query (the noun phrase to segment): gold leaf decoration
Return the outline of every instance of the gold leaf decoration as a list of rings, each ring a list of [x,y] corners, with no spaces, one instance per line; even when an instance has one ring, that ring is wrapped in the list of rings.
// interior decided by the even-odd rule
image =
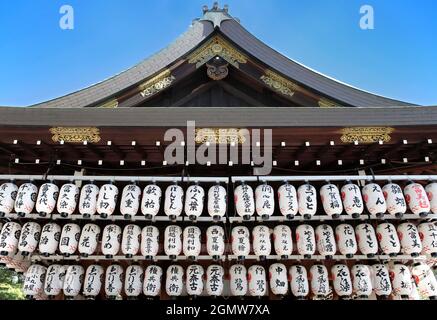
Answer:
[[[100,134],[100,130],[95,127],[55,127],[50,129],[51,134],[53,135],[52,138],[53,142],[59,142],[63,141],[67,143],[82,143],[85,141],[92,143],[98,143],[101,139]]]
[[[139,86],[140,92],[141,90],[140,94],[145,98],[150,97],[163,90],[167,88],[172,84],[175,79],[176,78],[172,75],[170,70],[164,70],[164,71],[152,78],[148,80],[144,83]]]
[[[119,104],[117,100],[118,99],[115,99],[108,101],[105,103],[97,107],[100,108],[106,108],[110,109],[117,108]]]
[[[283,95],[285,95],[291,97],[295,94],[295,91],[299,91],[300,87],[291,81],[269,70],[267,70],[265,75],[261,76],[261,80],[269,87],[275,91]]]
[[[321,108],[330,108],[341,107],[341,105],[339,105],[332,101],[324,98],[321,98],[318,103]]]
[[[246,141],[246,137],[241,129],[231,128],[227,129],[213,128],[196,128],[196,135],[195,140],[197,144],[203,144],[208,142],[212,144],[229,144],[233,143],[238,144],[244,144]]]
[[[386,127],[351,127],[342,129],[342,134],[341,141],[345,143],[353,143],[357,141],[362,144],[368,144],[375,143],[381,141],[387,143],[391,141],[391,135],[395,130],[394,128]]]

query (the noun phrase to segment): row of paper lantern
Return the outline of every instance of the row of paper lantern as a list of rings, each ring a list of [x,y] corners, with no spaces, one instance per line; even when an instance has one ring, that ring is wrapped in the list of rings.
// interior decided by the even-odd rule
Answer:
[[[331,278],[326,266],[318,264],[312,266],[307,273],[305,266],[295,265],[287,269],[285,265],[278,263],[270,265],[268,273],[262,265],[254,265],[248,268],[238,264],[230,267],[229,274],[230,291],[232,296],[245,296],[262,297],[268,294],[268,286],[274,295],[285,296],[291,292],[295,298],[304,299],[312,294],[319,299],[326,298],[332,294],[331,281],[334,292],[342,299],[353,295],[363,298],[369,298],[374,292],[377,296],[386,298],[393,294],[406,299],[412,297],[414,288],[413,279],[421,296],[432,299],[437,299],[437,281],[430,267],[425,264],[414,264],[411,268],[399,263],[389,266],[377,264],[371,266],[359,264],[349,267],[343,264],[337,264],[331,267]],[[23,290],[26,297],[33,297],[42,293],[52,298],[62,293],[68,298],[74,298],[81,294],[92,299],[99,295],[104,287],[104,293],[107,298],[117,298],[123,294],[128,297],[138,297],[142,294],[148,297],[157,297],[161,295],[164,272],[160,266],[154,265],[148,266],[145,271],[140,265],[131,265],[124,271],[122,266],[116,264],[107,267],[105,271],[101,265],[89,265],[86,270],[80,265],[63,266],[59,265],[52,265],[47,268],[37,264],[31,266],[26,273]],[[190,296],[199,296],[205,294],[209,296],[224,296],[225,269],[219,265],[211,265],[205,271],[201,265],[190,265],[185,271],[180,265],[171,265],[167,270],[165,277],[165,293],[171,297],[178,297],[186,293]]]
[[[395,256],[401,253],[415,257],[424,254],[433,257],[437,257],[437,226],[433,223],[422,223],[417,226],[413,223],[405,222],[396,227],[390,223],[379,223],[375,229],[372,225],[364,223],[354,227],[348,224],[341,224],[334,228],[326,224],[319,225],[315,228],[306,224],[299,225],[295,232],[297,251],[300,255],[310,257],[317,252],[321,255],[330,258],[338,252],[350,258],[359,252],[370,257],[374,256],[380,251],[386,255]],[[45,256],[55,255],[57,251],[66,256],[73,255],[77,252],[83,256],[93,255],[98,251],[101,229],[97,224],[87,224],[81,229],[79,225],[70,223],[62,227],[55,223],[48,223],[42,227],[34,222],[28,222],[22,226],[15,222],[9,222],[2,227],[0,237],[0,251],[2,255],[19,251],[28,256],[36,251]],[[272,230],[268,226],[258,225],[251,232],[246,226],[237,226],[232,229],[230,240],[233,254],[243,259],[253,251],[256,256],[264,258],[272,254],[272,240],[275,253],[285,259],[294,253],[292,229],[286,225],[278,225]],[[142,229],[137,225],[127,225],[123,231],[120,226],[111,224],[104,227],[101,239],[100,252],[108,258],[115,256],[120,252],[130,259],[141,251],[141,255],[150,259],[158,255],[160,242],[160,232],[156,226],[147,226]],[[164,234],[164,251],[166,255],[175,258],[182,253],[193,260],[201,254],[202,246],[201,229],[193,225],[183,229],[175,224],[166,227]],[[206,247],[208,255],[218,259],[225,254],[225,231],[223,227],[215,225],[209,227],[206,232]]]

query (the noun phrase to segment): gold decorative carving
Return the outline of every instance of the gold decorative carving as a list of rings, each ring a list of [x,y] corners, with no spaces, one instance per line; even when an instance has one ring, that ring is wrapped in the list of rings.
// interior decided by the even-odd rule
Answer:
[[[243,64],[247,63],[247,58],[241,53],[226,41],[220,37],[216,36],[209,41],[191,54],[188,58],[190,64],[196,64],[196,68],[199,68],[215,57],[218,56],[225,60],[230,64],[239,69],[239,64]]]
[[[294,83],[287,79],[269,70],[267,70],[265,75],[261,76],[261,78],[260,78],[267,86],[271,88],[275,91],[281,94],[291,97],[295,94],[295,91],[299,91],[300,87]]]
[[[207,74],[209,78],[215,81],[223,80],[224,79],[228,76],[229,72],[228,68],[229,64],[228,63],[222,64],[224,65],[216,64],[210,64],[206,63],[207,69]]]
[[[115,99],[108,101],[105,103],[97,107],[100,108],[109,108],[109,109],[113,108],[117,108],[119,104],[117,100],[118,99]]]
[[[139,86],[140,90],[141,90],[140,94],[145,98],[149,97],[167,88],[172,84],[175,79],[176,78],[172,75],[170,70],[166,70],[152,78],[148,80],[144,83]]]
[[[100,130],[95,127],[55,127],[50,129],[51,134],[53,134],[52,139],[54,142],[58,142],[63,141],[69,143],[82,143],[85,141],[92,143],[98,143],[101,139],[100,134]]]
[[[381,141],[386,143],[392,140],[390,135],[396,130],[394,128],[386,127],[351,127],[342,129],[342,134],[341,141],[345,143],[353,143],[357,141],[363,144],[368,144],[375,143]]]
[[[246,141],[246,137],[244,134],[243,129],[229,128],[231,129],[209,128],[197,128],[196,131],[196,135],[195,140],[197,144],[203,144],[208,142],[212,144],[229,144],[233,143],[238,144],[244,144]]]
[[[318,103],[321,108],[330,108],[341,107],[341,105],[339,105],[332,101],[324,98],[321,98]]]

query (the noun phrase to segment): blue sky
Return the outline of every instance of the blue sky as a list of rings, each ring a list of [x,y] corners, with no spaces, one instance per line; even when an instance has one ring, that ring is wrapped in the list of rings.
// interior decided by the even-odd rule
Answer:
[[[201,16],[201,7],[205,4],[212,5],[212,0],[0,0],[0,106],[25,106],[51,99],[80,89],[105,79],[130,67],[164,47],[186,30],[193,19]],[[381,95],[425,105],[437,105],[437,1],[433,0],[228,0],[231,15],[239,18],[244,26],[257,37],[285,55],[318,71],[349,84]],[[59,28],[59,8],[65,4],[73,5],[75,16],[75,29],[66,31]],[[359,28],[360,7],[366,4],[372,5],[375,11],[375,29],[364,31]]]

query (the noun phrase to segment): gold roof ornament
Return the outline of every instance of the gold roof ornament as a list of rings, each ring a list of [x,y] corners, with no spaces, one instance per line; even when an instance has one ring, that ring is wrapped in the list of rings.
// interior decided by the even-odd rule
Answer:
[[[266,75],[261,76],[260,80],[262,81],[269,87],[275,91],[283,95],[285,95],[291,97],[295,94],[295,91],[299,91],[300,87],[291,81],[286,79],[283,77],[273,72],[274,71],[267,70],[265,74]]]
[[[319,106],[322,108],[331,108],[342,107],[342,106],[330,100],[323,98],[321,98],[318,102]]]
[[[141,90],[140,94],[145,98],[146,98],[150,97],[163,90],[169,87],[173,82],[176,78],[172,75],[170,70],[167,69],[165,70],[154,77],[148,80],[139,86],[140,92]]]
[[[100,130],[95,127],[55,127],[50,129],[50,133],[52,134],[52,141],[57,143],[63,141],[67,143],[84,143],[82,142],[98,143],[101,139],[100,134]]]
[[[196,128],[195,141],[198,144],[203,144],[208,142],[212,144],[226,144],[230,145],[231,143],[235,143],[236,145],[240,144],[244,144],[246,141],[246,137],[242,129],[232,128],[227,129],[215,128]]]
[[[117,108],[119,104],[117,100],[118,99],[113,99],[111,100],[110,100],[101,105],[98,106],[98,108],[103,108],[112,109]]]
[[[368,144],[375,143],[381,141],[387,143],[391,141],[391,135],[396,129],[389,127],[351,127],[349,128],[345,128],[341,130],[342,135],[340,140],[345,143],[351,143],[358,142],[362,144]]]

